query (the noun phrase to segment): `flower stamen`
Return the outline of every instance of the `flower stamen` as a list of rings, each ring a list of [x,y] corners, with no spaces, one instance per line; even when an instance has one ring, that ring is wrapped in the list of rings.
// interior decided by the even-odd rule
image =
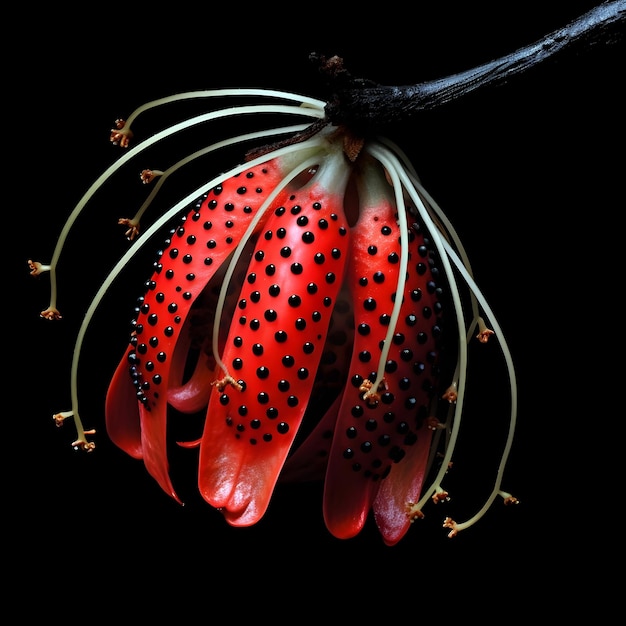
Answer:
[[[139,232],[139,223],[133,219],[125,218],[119,218],[118,221],[118,225],[122,225],[128,227],[125,233],[126,238],[130,241],[132,241],[138,236]]]
[[[448,387],[442,396],[442,399],[446,400],[451,404],[456,402],[458,398],[457,385],[456,381]]]
[[[28,263],[30,270],[30,275],[34,276],[38,276],[45,272],[50,271],[51,267],[50,265],[45,265],[39,262],[33,261],[29,259]]]
[[[486,325],[485,322],[480,315],[477,320],[479,328],[479,332],[475,337],[482,343],[487,343],[490,337],[495,334],[493,330],[489,329]]]
[[[40,317],[50,320],[58,320],[63,318],[57,308],[51,306],[46,309],[40,313]]]
[[[149,184],[156,178],[164,175],[164,172],[160,170],[145,169],[140,173],[140,177],[143,184]]]
[[[432,495],[431,500],[436,504],[443,502],[447,502],[450,501],[449,493],[443,489],[439,486],[437,486],[438,491]]]
[[[503,498],[504,504],[506,506],[519,504],[519,500],[514,496],[509,493],[503,491],[499,491],[498,494],[499,495]]]
[[[64,412],[60,412],[52,416],[55,423],[57,427],[63,427],[64,423],[67,418],[73,417],[73,411],[66,411]]]
[[[123,148],[127,148],[128,147],[133,136],[133,134],[129,127],[126,126],[126,121],[122,119],[117,119],[115,122],[115,128],[111,129],[110,140],[113,145],[118,145]]]
[[[380,392],[388,390],[388,386],[384,378],[383,378],[374,390],[374,386],[373,382],[365,378],[359,387],[359,391],[363,400],[371,406],[376,406],[380,401]]]
[[[434,416],[429,416],[426,421],[427,428],[434,431],[439,430],[446,430],[446,425],[442,423]]]
[[[84,435],[94,435],[96,432],[95,428],[90,430],[86,431],[76,440],[70,445],[76,450],[81,450],[89,453],[93,451],[96,446],[94,442],[87,441]]]
[[[456,522],[450,517],[446,517],[442,527],[451,529],[452,530],[448,533],[448,537],[451,538],[456,537],[460,529]]]
[[[211,385],[216,387],[218,391],[222,392],[225,388],[229,385],[233,387],[238,391],[242,391],[243,386],[230,375],[226,374],[223,378],[212,382]]]
[[[417,519],[424,519],[425,516],[421,510],[417,508],[416,503],[412,502],[408,502],[405,509],[408,517],[411,523],[415,523],[413,522]]]

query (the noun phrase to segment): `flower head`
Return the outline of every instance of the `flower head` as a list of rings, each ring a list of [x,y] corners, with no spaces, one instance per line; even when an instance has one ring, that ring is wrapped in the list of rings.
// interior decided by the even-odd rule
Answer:
[[[73,411],[55,416],[58,426],[71,414],[79,434],[72,446],[91,452],[95,444],[87,441],[78,410],[77,362],[81,355],[81,341],[97,306],[129,260],[176,215],[185,213],[166,238],[138,301],[133,325],[106,396],[105,421],[109,438],[130,456],[140,461],[165,492],[180,502],[169,471],[168,422],[173,412],[206,414],[201,430],[181,447],[199,447],[198,487],[203,498],[233,526],[250,526],[263,518],[279,482],[324,479],[323,515],[329,531],[339,539],[356,536],[372,514],[385,543],[393,545],[401,539],[429,501],[448,502],[448,494],[441,485],[451,463],[461,425],[468,360],[468,343],[476,324],[485,337],[483,315],[497,328],[492,311],[473,280],[462,245],[450,222],[422,185],[402,150],[388,139],[357,132],[328,118],[325,102],[285,92],[245,89],[183,93],[142,106],[125,121],[117,120],[109,138],[128,151],[97,180],[71,214],[49,267],[53,297],[44,317],[56,320],[56,264],[69,229],[104,181],[148,146],[198,125],[238,115],[269,113],[303,122],[218,141],[163,170],[143,170],[142,182],[159,181],[134,217],[118,219],[132,245],[112,269],[89,306],[75,347],[71,381]],[[244,162],[204,182],[139,234],[139,221],[170,174],[199,157],[233,145],[266,143],[269,136],[287,138],[248,154]],[[131,123],[140,113],[164,104],[192,98],[251,99],[251,104],[213,110],[159,132],[131,148]],[[511,383],[510,429],[501,462],[505,463],[516,419],[514,373],[502,332],[497,333]],[[466,526],[447,519],[444,525],[454,533]],[[29,261],[32,274],[41,271],[40,265]],[[498,493],[502,473],[498,471],[494,493]],[[470,522],[483,516],[487,505]]]

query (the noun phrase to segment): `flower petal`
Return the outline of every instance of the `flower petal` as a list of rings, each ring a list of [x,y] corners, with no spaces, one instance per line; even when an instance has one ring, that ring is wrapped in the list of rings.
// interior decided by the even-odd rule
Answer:
[[[170,480],[167,456],[167,390],[169,385],[175,347],[191,307],[214,275],[233,252],[268,193],[282,178],[281,159],[273,159],[230,178],[210,191],[205,199],[192,209],[185,220],[173,233],[156,264],[156,270],[141,301],[131,342],[134,348],[121,360],[130,371],[136,389],[135,402],[139,399],[139,414],[144,462],[149,472],[167,493],[178,499]],[[119,425],[125,418],[126,413],[116,416],[110,411],[120,411],[123,403],[127,398],[127,387],[116,383],[109,392],[107,421],[121,431]]]
[[[348,225],[343,212],[343,193],[349,173],[341,155],[332,155],[309,183],[289,197],[289,203],[276,208],[260,234],[239,300],[239,319],[233,319],[222,360],[240,380],[241,390],[229,386],[215,392],[210,401],[200,451],[199,488],[206,501],[222,511],[230,525],[244,526],[257,522],[267,509],[277,479],[297,434],[309,401],[332,313],[342,280],[348,252]]]
[[[409,238],[409,250],[402,251],[398,213],[406,208],[398,207],[380,168],[368,167],[359,179],[360,207],[359,218],[352,230],[352,251],[346,277],[347,283],[352,289],[356,331],[347,385],[339,411],[329,458],[324,493],[324,516],[329,532],[340,538],[349,538],[359,533],[364,525],[380,485],[392,479],[393,466],[406,462],[407,451],[422,439],[436,373],[436,337],[438,333],[439,304],[429,254],[423,234],[412,231]],[[403,269],[401,254],[410,254],[411,261],[406,270],[405,292],[397,293],[404,283],[400,280]],[[393,314],[396,302],[400,303],[399,316]],[[388,346],[390,329],[393,338]],[[381,361],[384,367],[381,378]]]
[[[411,519],[407,513],[408,506],[419,501],[421,496],[428,467],[432,438],[432,431],[422,426],[419,433],[416,443],[408,448],[405,458],[393,466],[389,475],[381,484],[373,504],[374,519],[385,544],[392,546],[402,539],[411,526]]]

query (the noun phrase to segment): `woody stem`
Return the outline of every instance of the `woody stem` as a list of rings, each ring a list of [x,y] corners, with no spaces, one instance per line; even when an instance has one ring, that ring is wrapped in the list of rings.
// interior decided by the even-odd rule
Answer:
[[[319,72],[326,75],[330,87],[334,92],[326,108],[327,117],[335,124],[346,124],[353,128],[378,128],[390,123],[406,120],[420,111],[435,108],[467,95],[482,87],[500,84],[567,50],[581,49],[599,43],[612,44],[618,41],[623,34],[626,21],[626,0],[612,0],[604,2],[566,25],[548,34],[541,39],[500,58],[471,69],[439,79],[406,86],[386,86],[376,84],[369,80],[353,77],[345,70],[342,59],[338,57],[326,58],[316,54],[311,54],[311,60],[319,65]]]

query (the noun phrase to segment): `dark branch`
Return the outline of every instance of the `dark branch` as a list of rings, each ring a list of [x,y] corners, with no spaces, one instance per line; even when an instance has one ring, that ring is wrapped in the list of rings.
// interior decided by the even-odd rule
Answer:
[[[484,86],[501,84],[564,51],[585,47],[600,43],[607,44],[614,43],[622,33],[620,26],[626,22],[626,0],[614,0],[605,2],[563,27],[547,35],[540,40],[501,58],[484,64],[475,68],[440,79],[407,86],[381,86],[364,79],[352,77],[343,66],[343,61],[338,57],[326,58],[313,54],[310,59],[319,65],[319,69],[326,77],[333,93],[326,108],[328,120],[335,124],[345,124],[358,129],[370,129],[405,120],[420,111],[436,108],[468,94]]]

